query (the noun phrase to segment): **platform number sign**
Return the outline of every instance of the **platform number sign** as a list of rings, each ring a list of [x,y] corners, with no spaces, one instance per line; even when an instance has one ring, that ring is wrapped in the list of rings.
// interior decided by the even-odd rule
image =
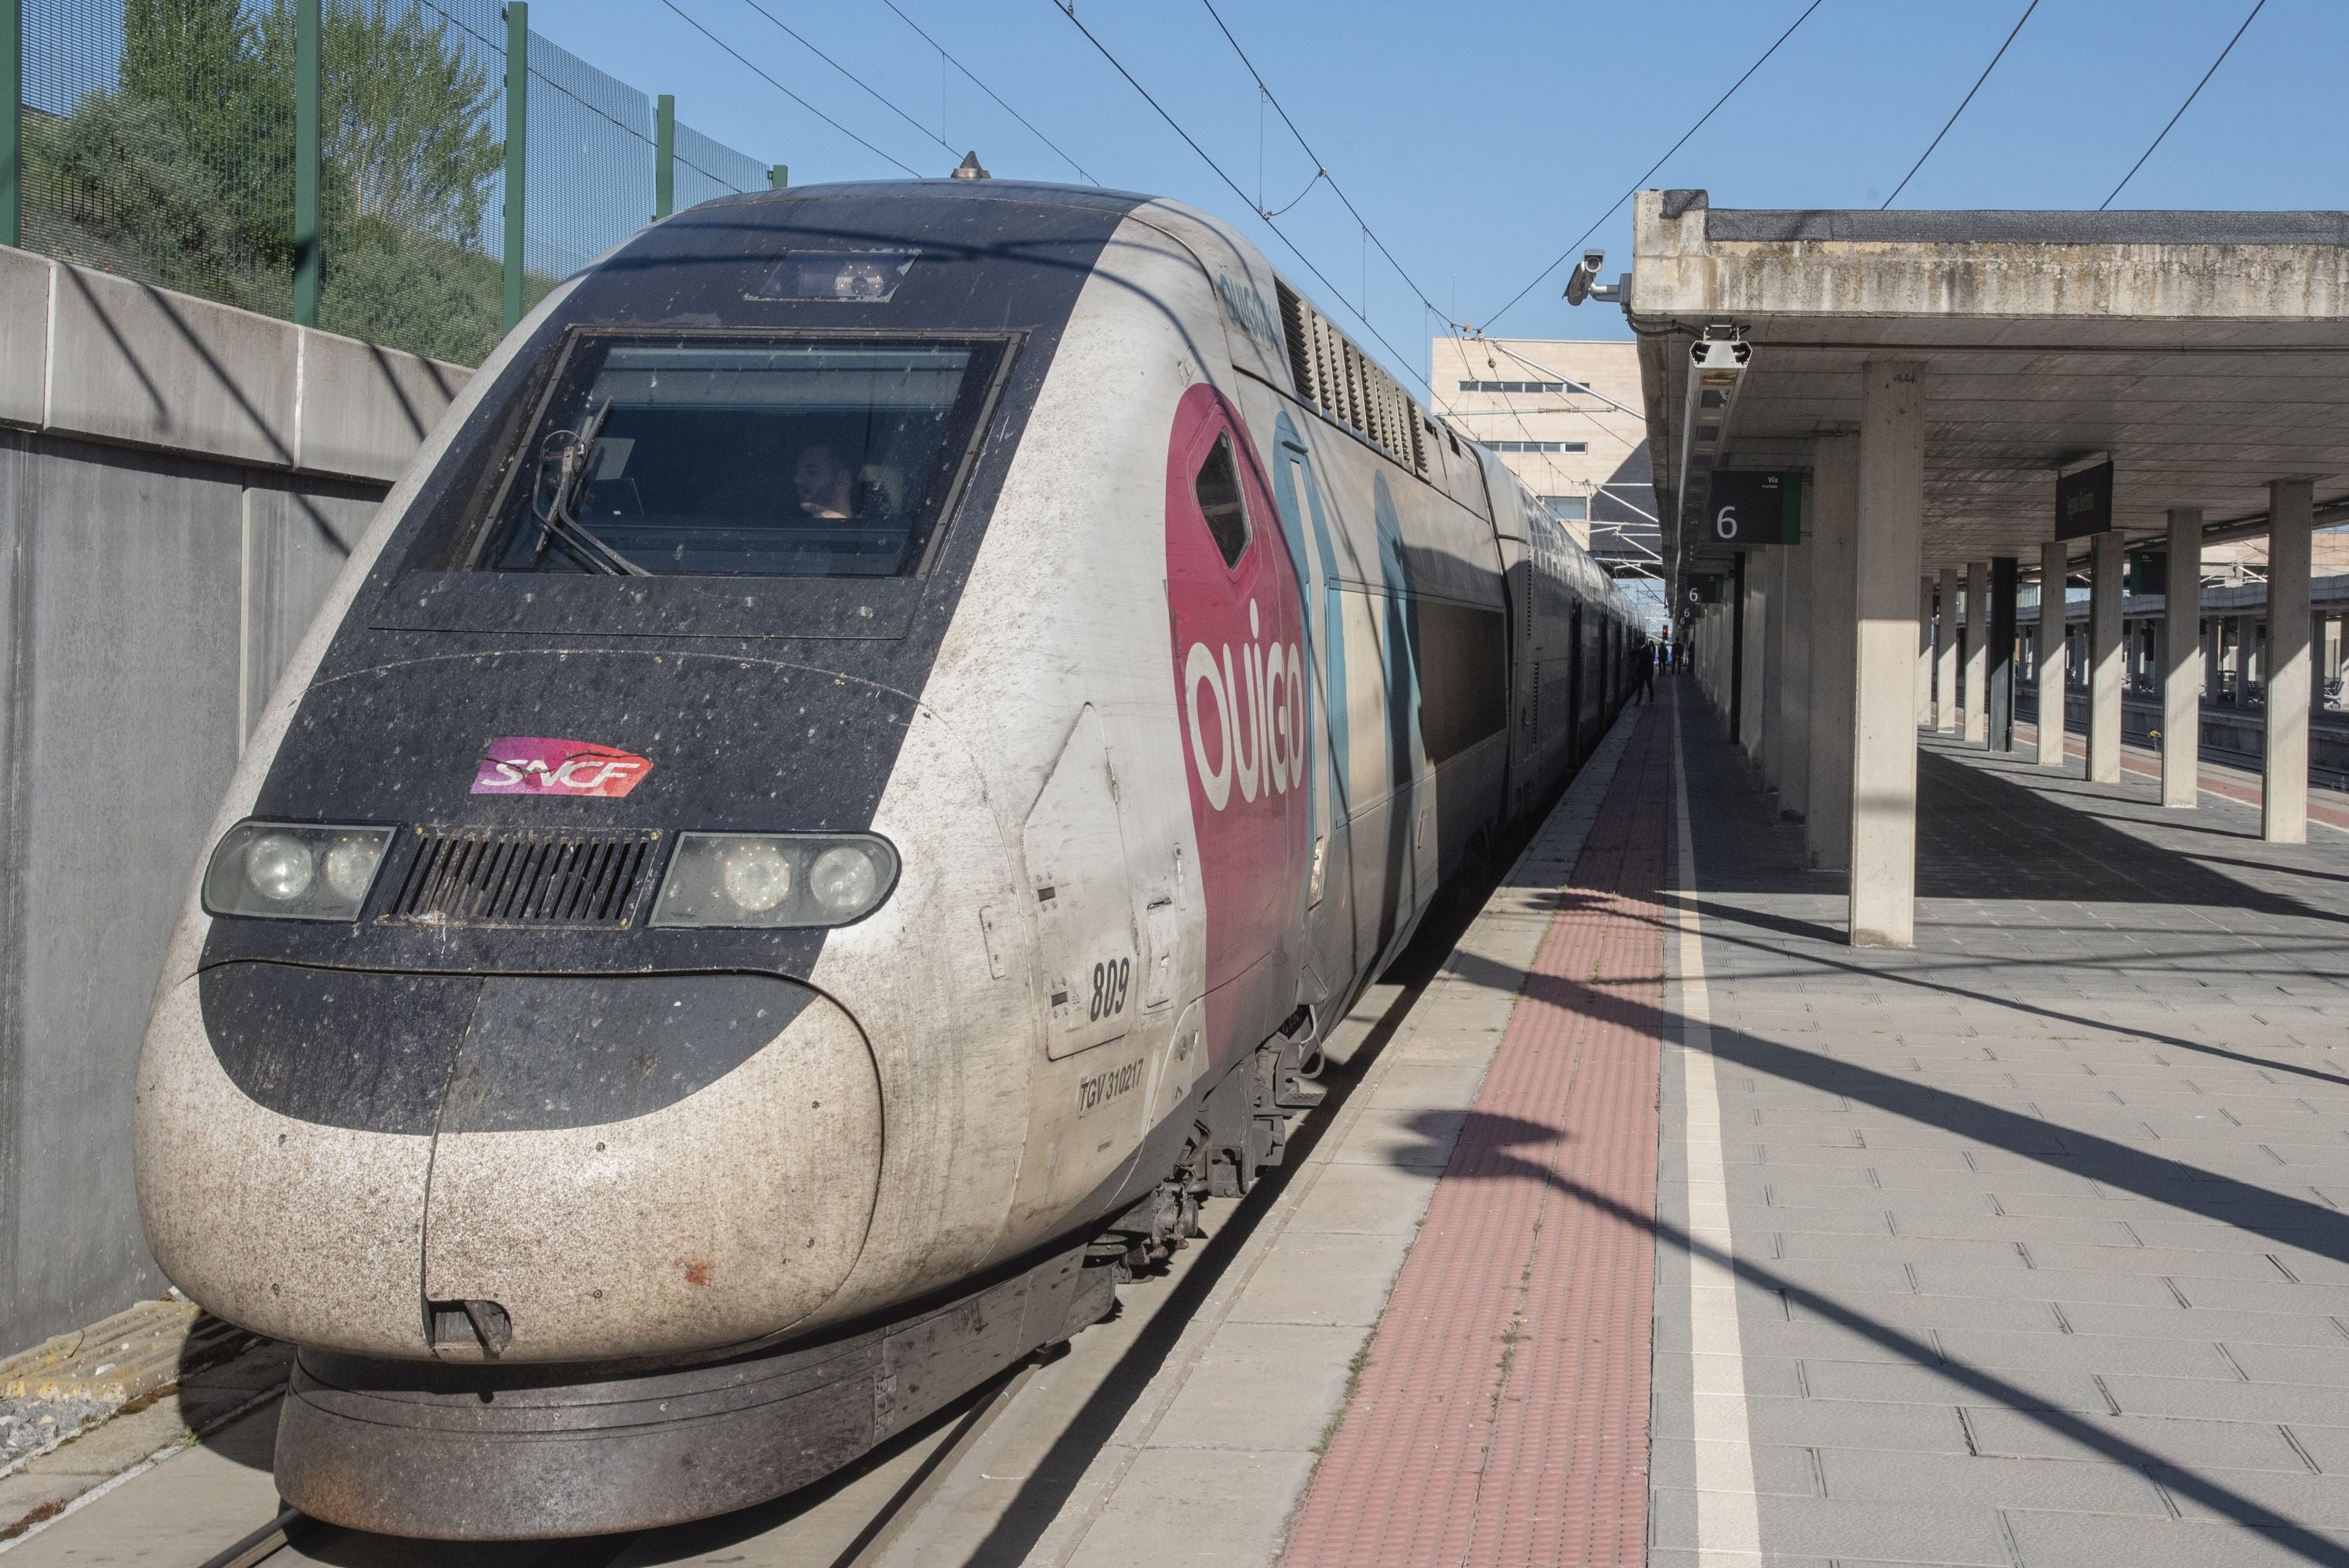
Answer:
[[[1731,550],[1747,550],[1754,544],[1795,544],[1802,542],[1802,474],[1771,469],[1767,472],[1723,472],[1713,477],[1713,490],[1705,511],[1705,528],[1713,544],[1725,544]]]
[[[2067,540],[2111,530],[2113,523],[2114,468],[2110,460],[2075,472],[2058,476],[2054,538]]]
[[[1707,513],[1709,540],[1713,544],[1733,548],[1799,542],[1801,475],[1798,471],[1717,471],[1712,476]]]

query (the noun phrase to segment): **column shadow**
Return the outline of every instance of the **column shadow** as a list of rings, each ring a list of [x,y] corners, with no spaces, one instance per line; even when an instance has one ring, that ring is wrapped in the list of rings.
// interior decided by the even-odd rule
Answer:
[[[2349,1547],[2206,1475],[2178,1465],[2094,1420],[2047,1406],[2040,1397],[1985,1368],[1945,1357],[1933,1344],[1890,1326],[1746,1257],[1730,1255],[1652,1213],[1640,1212],[1508,1150],[1557,1142],[1560,1129],[1534,1120],[1471,1110],[1464,1127],[1452,1113],[1430,1113],[1411,1125],[1423,1142],[1392,1154],[1396,1164],[1444,1159],[1444,1180],[1536,1181],[1617,1222],[1650,1233],[1659,1243],[1724,1267],[1740,1281],[1769,1291],[1915,1365],[1926,1367],[1971,1392],[2110,1460],[2138,1469],[2175,1491],[2243,1526],[2259,1531],[2278,1546],[2308,1563],[2349,1565]]]

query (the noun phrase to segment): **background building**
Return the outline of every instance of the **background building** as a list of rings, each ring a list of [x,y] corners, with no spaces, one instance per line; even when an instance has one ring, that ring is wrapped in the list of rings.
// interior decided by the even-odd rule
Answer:
[[[1431,377],[1436,409],[1461,429],[1493,449],[1603,564],[1620,577],[1655,577],[1661,566],[1636,344],[1632,342],[1436,337],[1433,340]]]

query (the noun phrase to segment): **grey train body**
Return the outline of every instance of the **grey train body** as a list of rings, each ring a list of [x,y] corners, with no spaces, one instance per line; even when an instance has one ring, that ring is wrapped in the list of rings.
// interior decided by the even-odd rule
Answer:
[[[1496,460],[1429,417],[1229,228],[1172,202],[1000,181],[822,187],[723,200],[654,226],[556,290],[484,366],[382,510],[275,693],[223,805],[160,982],[138,1084],[139,1191],[152,1251],[171,1280],[221,1317],[303,1347],[279,1437],[283,1494],[327,1520],[419,1536],[502,1538],[636,1528],[745,1505],[820,1476],[1110,1306],[1112,1278],[1180,1244],[1207,1192],[1237,1192],[1280,1158],[1286,1115],[1315,1101],[1315,1039],[1409,940],[1441,881],[1555,794],[1628,694],[1637,625],[1600,571]]]

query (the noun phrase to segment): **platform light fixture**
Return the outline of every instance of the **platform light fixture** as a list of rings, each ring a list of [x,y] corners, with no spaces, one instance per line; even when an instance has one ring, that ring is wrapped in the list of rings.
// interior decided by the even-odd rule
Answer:
[[[1702,492],[1726,448],[1736,399],[1752,357],[1752,346],[1734,324],[1716,323],[1707,326],[1704,336],[1691,345],[1676,476],[1678,514],[1684,531],[1702,506]]]

